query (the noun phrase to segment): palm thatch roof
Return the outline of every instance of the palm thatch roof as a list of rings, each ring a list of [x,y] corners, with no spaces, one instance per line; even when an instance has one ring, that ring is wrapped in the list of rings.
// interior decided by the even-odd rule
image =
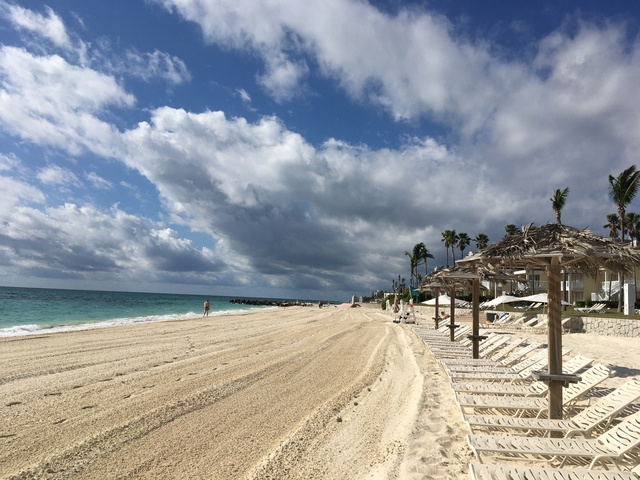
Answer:
[[[475,279],[480,280],[484,280],[502,284],[510,282],[523,282],[520,277],[504,272],[499,271],[494,265],[478,263],[473,265],[456,266],[452,268],[441,269],[433,272],[426,277],[420,287],[425,290],[430,290],[455,287],[460,288],[466,287]]]
[[[512,267],[531,269],[549,265],[551,258],[557,258],[560,265],[595,277],[601,268],[620,273],[632,273],[635,267],[640,267],[640,251],[631,248],[604,237],[596,235],[585,229],[580,229],[559,224],[549,224],[537,227],[530,225],[523,227],[522,231],[510,236],[458,262],[464,265],[468,263],[499,264]]]

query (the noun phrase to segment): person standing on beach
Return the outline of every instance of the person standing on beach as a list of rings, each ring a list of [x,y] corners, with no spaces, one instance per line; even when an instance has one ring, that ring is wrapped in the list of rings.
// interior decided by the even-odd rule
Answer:
[[[204,303],[204,310],[203,317],[207,316],[207,317],[209,316],[209,312],[210,306],[209,299],[206,299]]]

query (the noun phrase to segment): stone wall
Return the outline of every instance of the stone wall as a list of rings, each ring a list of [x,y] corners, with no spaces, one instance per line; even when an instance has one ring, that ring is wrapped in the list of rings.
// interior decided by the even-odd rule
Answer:
[[[636,319],[618,318],[579,317],[574,316],[569,318],[563,318],[563,329],[567,332],[573,332],[592,333],[609,336],[628,337],[640,337],[640,320]]]

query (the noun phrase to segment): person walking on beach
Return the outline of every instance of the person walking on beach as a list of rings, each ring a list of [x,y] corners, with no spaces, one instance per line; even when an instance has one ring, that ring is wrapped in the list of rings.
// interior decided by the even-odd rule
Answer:
[[[206,299],[204,303],[204,310],[203,317],[207,316],[207,317],[209,316],[209,312],[210,306],[209,299]]]

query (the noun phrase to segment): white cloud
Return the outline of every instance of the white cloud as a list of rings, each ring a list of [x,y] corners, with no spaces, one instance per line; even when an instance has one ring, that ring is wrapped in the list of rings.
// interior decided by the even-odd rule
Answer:
[[[244,103],[249,104],[251,103],[251,97],[245,89],[243,89],[239,88],[241,89],[236,89],[236,91]]]
[[[224,266],[210,249],[200,248],[191,241],[179,237],[176,232],[160,224],[124,212],[115,207],[106,213],[92,206],[81,206],[68,203],[59,207],[39,210],[22,206],[0,211],[0,220],[4,226],[0,238],[0,253],[10,261],[11,270],[27,273],[36,269],[40,275],[63,276],[70,278],[115,281],[162,282],[179,271],[185,282],[192,280],[205,283],[214,272],[224,270]]]
[[[113,187],[113,183],[101,177],[94,172],[89,172],[86,176],[93,186],[95,188],[103,190],[111,190]]]
[[[5,215],[13,211],[17,205],[32,204],[42,204],[45,200],[45,196],[40,190],[25,182],[6,176],[0,176],[0,189],[3,193],[3,201],[0,206],[0,212]]]
[[[43,57],[34,55],[22,49],[11,47],[0,47],[0,120],[6,130],[19,137],[44,146],[53,146],[77,154],[86,149],[107,157],[112,155],[117,147],[118,134],[114,127],[100,119],[99,115],[108,107],[132,106],[135,98],[119,86],[113,78],[90,69],[73,66],[57,55]]]
[[[0,5],[11,22],[17,27],[37,34],[49,40],[57,46],[66,49],[72,49],[72,42],[60,17],[49,7],[45,7],[46,15],[42,15],[22,7],[1,2]]]
[[[125,57],[126,61],[124,67],[129,75],[141,78],[148,82],[152,79],[159,78],[165,80],[174,85],[187,82],[191,79],[191,75],[188,70],[184,62],[178,58],[157,50],[151,53],[142,53],[135,50],[127,50]]]
[[[37,177],[43,184],[52,185],[57,185],[61,186],[70,185],[80,186],[81,184],[76,175],[72,172],[66,169],[64,169],[56,165],[51,165],[42,169],[37,172]]]

